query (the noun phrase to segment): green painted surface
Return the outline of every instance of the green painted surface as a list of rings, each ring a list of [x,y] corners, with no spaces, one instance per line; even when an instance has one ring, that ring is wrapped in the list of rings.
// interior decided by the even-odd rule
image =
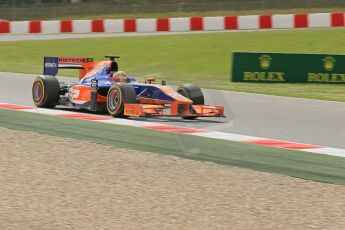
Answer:
[[[232,60],[232,81],[237,82],[249,82],[284,83],[320,83],[345,84],[345,55],[325,54],[303,54],[281,53],[260,53],[238,52],[234,52]]]
[[[345,159],[343,158],[302,152],[228,141],[192,136],[187,136],[183,134],[176,134],[117,125],[55,117],[30,113],[0,109],[0,127],[29,131],[90,141],[113,146],[178,156],[196,160],[209,161],[221,164],[243,167],[256,170],[276,173],[306,179],[339,184],[345,184]]]

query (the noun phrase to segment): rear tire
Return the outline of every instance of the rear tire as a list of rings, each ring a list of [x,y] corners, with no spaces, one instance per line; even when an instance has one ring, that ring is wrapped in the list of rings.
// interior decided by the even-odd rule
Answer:
[[[202,91],[197,85],[193,84],[183,84],[185,85],[181,85],[177,90],[178,93],[187,98],[191,100],[192,100],[194,105],[204,105],[204,97]],[[184,119],[188,119],[190,120],[195,119],[198,117],[192,116],[185,116]]]
[[[60,85],[56,77],[52,76],[44,75],[45,76],[40,76],[35,79],[32,88],[32,96],[34,103],[37,107],[46,108],[51,108],[55,107],[58,103],[60,96]]]
[[[120,83],[113,85],[109,90],[107,96],[107,109],[109,113],[110,114],[115,117],[125,117],[123,113],[124,113],[124,105],[125,103],[130,104],[136,104],[137,102],[136,97],[136,93],[134,89],[131,84],[125,83]]]

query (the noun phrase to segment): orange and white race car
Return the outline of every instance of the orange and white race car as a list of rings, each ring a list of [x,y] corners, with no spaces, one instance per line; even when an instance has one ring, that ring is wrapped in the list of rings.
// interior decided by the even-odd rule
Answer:
[[[59,105],[78,108],[84,108],[93,111],[108,111],[113,117],[133,116],[137,117],[148,116],[176,116],[188,119],[193,119],[199,117],[224,117],[224,107],[219,105],[214,106],[204,105],[204,97],[201,89],[197,86],[193,84],[186,84],[182,85],[175,90],[172,86],[167,86],[165,80],[158,84],[154,84],[154,79],[150,78],[144,83],[137,82],[135,78],[118,69],[117,56],[107,55],[108,60],[104,61],[95,61],[91,58],[59,57],[44,57],[44,74],[35,78],[32,88],[32,95],[34,103],[37,107],[46,107],[50,108]],[[66,84],[58,81],[56,75],[61,68],[68,69],[79,69],[79,81],[72,84]]]

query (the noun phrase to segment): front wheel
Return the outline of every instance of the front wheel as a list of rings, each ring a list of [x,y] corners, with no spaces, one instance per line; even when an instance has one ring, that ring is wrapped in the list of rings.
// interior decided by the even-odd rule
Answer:
[[[135,104],[137,103],[135,90],[134,89],[131,84],[125,83],[120,83],[113,85],[109,90],[107,96],[107,109],[109,113],[110,114],[115,117],[123,117],[124,110],[124,106],[126,103],[129,104]]]
[[[187,98],[191,100],[192,100],[194,105],[204,105],[204,96],[201,89],[196,85],[194,84],[183,84],[185,85],[181,85],[177,90],[178,93]],[[187,119],[194,119],[197,117],[195,116],[185,116],[182,118]],[[192,109],[191,107],[190,109]]]
[[[56,77],[52,76],[44,75],[46,76],[40,76],[35,79],[32,88],[32,96],[34,104],[38,107],[47,108],[51,108],[55,107],[58,103],[60,96],[60,85]]]

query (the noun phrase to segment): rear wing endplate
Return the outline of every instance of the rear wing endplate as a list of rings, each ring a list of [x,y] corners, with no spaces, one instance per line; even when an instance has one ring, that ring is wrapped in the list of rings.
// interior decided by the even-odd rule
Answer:
[[[83,65],[81,64],[86,63],[93,62],[93,58],[70,57],[69,57],[44,57],[44,67],[43,74],[46,75],[50,75],[54,76],[58,73],[58,69],[83,69]]]

